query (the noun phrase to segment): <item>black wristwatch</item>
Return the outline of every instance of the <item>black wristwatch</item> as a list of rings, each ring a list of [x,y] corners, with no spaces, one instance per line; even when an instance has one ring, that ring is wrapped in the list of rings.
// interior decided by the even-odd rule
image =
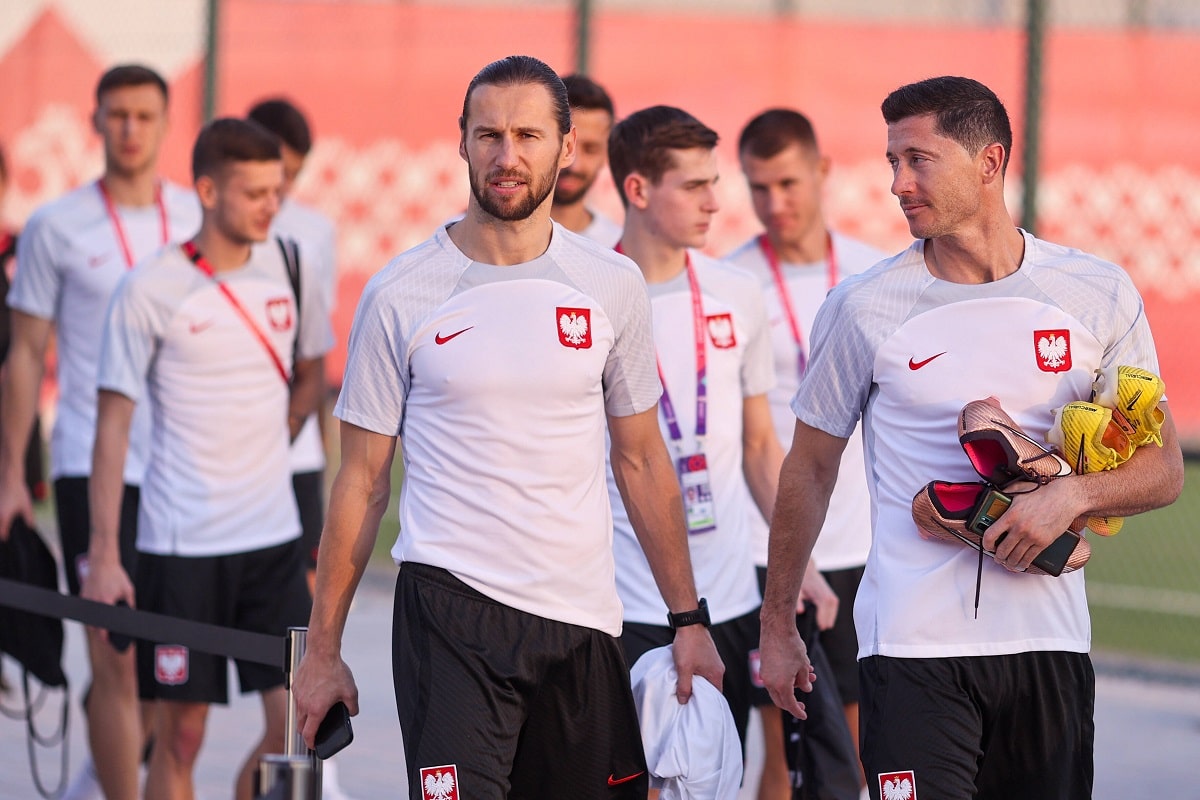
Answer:
[[[679,613],[668,612],[667,617],[669,626],[673,629],[698,624],[709,627],[711,623],[707,602],[705,598],[700,598],[698,609]]]

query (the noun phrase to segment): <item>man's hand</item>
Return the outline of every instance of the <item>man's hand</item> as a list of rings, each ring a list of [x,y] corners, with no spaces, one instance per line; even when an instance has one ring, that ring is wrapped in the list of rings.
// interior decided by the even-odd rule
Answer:
[[[800,719],[807,719],[805,707],[795,696],[796,689],[811,693],[816,676],[808,657],[806,648],[794,623],[794,619],[790,619],[788,625],[780,626],[778,630],[764,622],[760,640],[761,674],[765,687],[776,706]]]
[[[1012,504],[987,531],[983,541],[985,549],[995,551],[995,562],[1014,572],[1024,572],[1038,555],[1064,533],[1084,510],[1080,497],[1074,491],[1074,480],[1069,477],[1056,480],[1035,489],[1034,484],[1022,482],[1008,487],[1005,492],[1013,498]],[[996,544],[1002,535],[1004,540]]]
[[[131,608],[135,607],[134,589],[128,575],[119,561],[111,561],[101,558],[94,558],[89,555],[88,568],[81,587],[81,598],[110,605],[123,602]],[[109,632],[105,629],[93,629],[103,641],[109,641]]]
[[[7,541],[14,521],[19,517],[31,528],[35,526],[35,522],[31,497],[25,482],[24,474],[15,474],[9,470],[0,470],[0,541]]]
[[[834,626],[840,603],[840,599],[811,560],[806,570],[796,608],[797,615],[805,613],[805,601],[811,601],[816,607],[816,617],[818,630],[828,630]]]
[[[317,730],[329,709],[339,700],[345,703],[352,717],[359,713],[358,692],[351,670],[339,654],[323,655],[308,650],[303,657],[293,678],[292,689],[297,711],[297,725],[308,748],[314,748]]]
[[[720,691],[723,686],[724,665],[718,653],[708,630],[702,625],[689,625],[676,630],[673,646],[673,657],[678,678],[677,683],[676,696],[680,704],[686,704],[692,695],[693,676],[697,675],[702,676]]]

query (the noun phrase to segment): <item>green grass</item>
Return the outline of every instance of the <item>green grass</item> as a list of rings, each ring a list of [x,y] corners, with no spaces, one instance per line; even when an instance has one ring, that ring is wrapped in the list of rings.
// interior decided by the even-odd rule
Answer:
[[[1095,649],[1200,663],[1200,526],[1200,461],[1187,461],[1184,492],[1174,505],[1126,520],[1124,529],[1114,538],[1088,537],[1094,551],[1086,572],[1093,619],[1093,638]]]

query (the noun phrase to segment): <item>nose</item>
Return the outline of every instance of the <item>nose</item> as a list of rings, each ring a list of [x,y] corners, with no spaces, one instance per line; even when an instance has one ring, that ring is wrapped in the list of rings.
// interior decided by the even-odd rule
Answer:
[[[720,209],[719,200],[714,186],[710,185],[706,188],[703,206],[703,210],[708,213],[717,213]]]
[[[496,159],[496,165],[504,169],[512,169],[519,165],[519,159],[517,151],[516,143],[512,137],[505,136],[501,138],[495,155]]]
[[[892,194],[899,197],[912,191],[912,186],[911,173],[907,170],[903,164],[897,164],[893,169],[893,179],[890,189]]]
[[[767,209],[769,214],[773,215],[783,211],[786,204],[786,193],[779,187],[768,187],[767,194]]]

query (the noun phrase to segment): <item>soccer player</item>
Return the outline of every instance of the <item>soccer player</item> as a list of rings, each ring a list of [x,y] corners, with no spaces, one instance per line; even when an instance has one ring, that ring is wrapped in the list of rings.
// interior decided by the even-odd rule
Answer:
[[[290,479],[289,442],[316,405],[323,354],[333,341],[317,282],[304,275],[296,297],[283,246],[267,239],[284,180],[278,139],[255,123],[226,117],[203,127],[193,148],[192,169],[204,216],[200,230],[191,240],[164,249],[128,274],[116,289],[105,324],[98,379],[98,426],[91,489],[93,533],[84,595],[101,602],[135,601],[134,588],[118,557],[119,481],[135,407],[151,409],[154,446],[148,462],[138,523],[137,604],[142,608],[180,618],[283,636],[288,626],[302,625],[310,607],[300,552],[300,523]],[[203,740],[209,704],[227,702],[227,659],[174,644],[137,643],[139,689],[144,698],[156,700],[155,741],[146,782],[147,798],[191,797],[193,769]],[[261,693],[266,730],[238,774],[236,797],[251,798],[253,773],[263,753],[283,751],[286,698],[281,669],[238,662],[241,691]]]
[[[294,199],[292,191],[312,145],[312,137],[308,121],[300,110],[286,99],[276,98],[258,102],[250,110],[246,116],[280,138],[284,170],[284,181],[280,208],[274,219],[272,232],[298,242],[300,259],[308,265],[306,271],[316,276],[325,308],[332,314],[336,297],[335,229],[332,220],[321,212]],[[321,419],[325,395],[322,375],[319,410],[305,421],[291,448],[293,483],[303,529],[303,547],[310,588],[315,580],[315,566],[324,514],[324,472],[326,464],[324,440]]]
[[[966,403],[994,395],[1024,432],[1045,439],[1055,407],[1090,396],[1094,369],[1127,364],[1157,372],[1154,344],[1139,296],[1123,269],[1080,251],[1042,241],[1013,225],[1004,200],[1004,176],[1013,141],[1007,111],[991,89],[965,77],[937,77],[898,88],[883,103],[892,186],[915,239],[910,248],[835,288],[814,322],[812,359],[792,406],[798,418],[771,527],[770,568],[763,611],[763,674],[773,699],[786,712],[800,710],[792,688],[807,688],[807,659],[794,625],[794,600],[824,514],[847,438],[862,417],[873,491],[874,540],[855,609],[860,644],[862,755],[871,796],[1089,798],[1092,786],[1094,675],[1088,656],[1090,627],[1082,569],[1055,577],[1022,573],[1079,515],[1130,515],[1171,503],[1181,491],[1184,465],[1167,403],[1163,402],[1162,447],[1140,447],[1119,471],[1062,477],[1013,498],[1011,506],[987,530],[983,544],[996,558],[982,561],[973,549],[920,537],[912,517],[912,496],[930,480],[974,480],[976,476],[958,442],[958,415]],[[1065,342],[1065,351],[1048,358],[1036,344],[1052,334]],[[973,605],[978,576],[983,594],[976,618]]]
[[[609,161],[627,216],[618,250],[637,262],[649,288],[653,311],[655,347],[664,388],[659,420],[684,493],[689,546],[699,594],[706,598],[713,637],[726,668],[724,692],[740,735],[744,740],[751,703],[751,654],[757,648],[760,596],[749,539],[753,517],[770,517],[783,452],[773,427],[766,395],[775,382],[767,321],[760,287],[750,274],[700,253],[717,208],[717,134],[686,111],[657,105],[632,114],[616,125],[609,142]],[[625,626],[621,641],[631,665],[647,650],[670,643],[673,633],[666,606],[655,591],[648,561],[634,533],[615,480],[609,480],[609,493],[613,506],[617,586],[624,609]]]
[[[614,247],[621,235],[621,226],[586,204],[586,197],[608,160],[607,140],[614,123],[614,105],[608,93],[598,83],[583,75],[569,75],[562,79],[568,92],[572,121],[577,133],[576,154],[574,162],[561,170],[556,183],[551,211],[551,218],[568,229],[594,240],[607,247]]]
[[[391,553],[400,566],[393,629],[393,673],[411,797],[454,796],[498,800],[505,797],[645,798],[648,784],[627,667],[617,642],[622,620],[613,575],[611,515],[604,480],[604,430],[610,431],[614,470],[670,611],[683,615],[700,611],[687,552],[680,491],[657,425],[657,385],[645,283],[630,261],[551,222],[549,203],[559,169],[573,161],[576,141],[564,84],[548,66],[534,58],[513,55],[484,67],[468,85],[460,121],[460,153],[467,164],[472,191],[466,216],[391,262],[368,283],[355,316],[342,391],[334,411],[341,421],[342,461],[332,489],[306,651],[294,684],[300,726],[309,744],[326,710],[339,699],[357,714],[357,690],[339,647],[346,617],[390,497],[389,472],[400,437],[406,477],[400,503],[401,533]],[[705,627],[681,626],[674,637],[679,700],[687,701],[695,673],[720,686],[722,666]]]
[[[785,448],[790,445],[795,419],[789,404],[807,367],[813,319],[830,289],[848,276],[862,272],[887,254],[828,227],[822,208],[824,186],[831,162],[819,149],[813,126],[807,117],[793,109],[775,108],[751,118],[739,136],[739,158],[749,189],[755,215],[765,230],[726,257],[755,274],[767,303],[777,384],[768,396],[777,435]],[[811,563],[820,568],[820,578],[813,576],[809,584],[814,591],[806,606],[816,617],[820,641],[843,707],[855,761],[857,757],[858,723],[858,641],[853,622],[853,605],[871,544],[870,505],[860,432],[855,428],[844,451],[822,534],[814,547]],[[785,779],[780,744],[782,717],[763,692],[761,708],[768,758],[763,781]],[[808,736],[826,735],[837,743],[814,752],[837,755],[845,736],[833,729],[813,730],[822,723],[809,717]],[[760,584],[765,582],[767,555],[767,525],[760,524],[755,542]],[[845,765],[833,763],[827,769],[840,770]],[[814,690],[827,691],[824,684]]]
[[[167,130],[168,91],[165,81],[153,70],[137,65],[121,65],[104,72],[96,87],[93,124],[104,145],[104,175],[37,210],[29,219],[18,245],[16,274],[8,297],[13,335],[0,395],[0,529],[7,531],[16,515],[33,524],[31,497],[25,485],[25,447],[33,424],[50,336],[55,334],[59,396],[51,438],[50,463],[67,585],[77,595],[88,567],[89,529],[88,487],[96,422],[96,374],[105,309],[115,285],[136,263],[199,229],[200,213],[194,194],[157,176],[157,158]],[[88,651],[92,672],[92,686],[85,696],[89,740],[96,777],[107,798],[136,798],[144,738],[138,707],[133,653],[116,650],[88,629]],[[138,497],[149,449],[149,414],[143,411],[131,420],[129,457],[125,461],[120,547],[126,570],[134,570]],[[81,775],[89,780],[93,766],[85,764]]]

